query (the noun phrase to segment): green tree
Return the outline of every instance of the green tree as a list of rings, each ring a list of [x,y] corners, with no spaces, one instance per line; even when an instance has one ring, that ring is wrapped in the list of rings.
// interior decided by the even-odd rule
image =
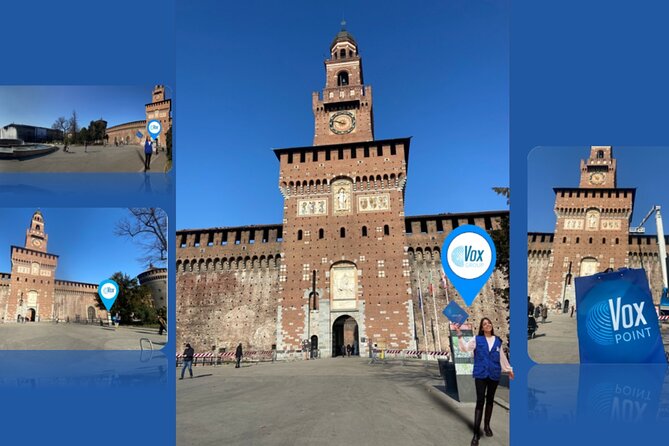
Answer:
[[[80,129],[79,133],[76,140],[78,144],[83,144],[90,140],[90,131],[85,127]]]
[[[121,318],[121,323],[129,323],[134,319],[139,319],[143,323],[153,323],[157,322],[157,311],[153,306],[149,289],[145,286],[140,285],[137,278],[133,278],[121,272],[117,272],[112,275],[110,279],[115,281],[119,287],[119,293],[115,302],[110,311],[112,316],[118,312]],[[106,309],[100,297],[97,295],[97,306],[101,309]]]
[[[107,123],[102,119],[100,119],[95,121],[91,121],[88,128],[89,130],[89,141],[92,143],[103,143],[106,131],[106,127]]]

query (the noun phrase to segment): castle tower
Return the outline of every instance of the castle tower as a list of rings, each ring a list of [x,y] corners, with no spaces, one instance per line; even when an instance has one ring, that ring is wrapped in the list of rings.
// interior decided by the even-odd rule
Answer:
[[[156,120],[160,121],[162,127],[162,131],[158,138],[160,144],[166,144],[166,139],[165,135],[171,127],[171,99],[165,99],[165,85],[156,85],[152,92],[152,102],[145,105],[146,117],[147,125],[150,120]],[[142,132],[146,134],[146,129]]]
[[[11,282],[5,317],[6,322],[16,321],[20,315],[30,321],[43,320],[50,320],[54,317],[55,285],[55,273],[59,256],[47,253],[46,248],[48,237],[45,231],[44,219],[41,211],[36,211],[33,215],[26,233],[25,247],[11,246],[11,260],[12,264],[11,277]]]
[[[370,86],[365,86],[363,80],[362,60],[358,52],[358,46],[354,38],[345,28],[345,22],[342,22],[342,29],[336,36],[330,46],[330,58],[325,61],[326,81],[322,93],[316,92],[312,93],[312,107],[315,119],[314,146],[349,142],[371,141],[374,140],[372,102],[372,91]]]
[[[153,305],[155,309],[166,308],[167,306],[167,268],[157,268],[151,265],[147,270],[139,274],[137,277],[141,285],[145,285],[149,288]]]
[[[592,146],[589,158],[581,161],[580,184],[578,188],[554,188],[556,197],[554,210],[557,218],[554,239],[552,264],[546,285],[546,291],[543,301],[551,305],[568,300],[571,306],[575,303],[573,278],[590,275],[612,268],[616,269],[627,266],[628,236],[636,188],[618,188],[616,181],[616,163],[610,146]],[[532,296],[535,301],[540,301],[539,296]]]
[[[331,45],[331,59],[326,62],[326,85],[322,99],[314,94],[315,137],[313,147],[274,149],[280,164],[279,188],[284,198],[283,235],[277,320],[277,350],[289,353],[303,350],[309,340],[322,357],[337,355],[343,345],[351,344],[362,355],[366,354],[369,343],[400,349],[414,348],[411,297],[408,292],[410,276],[408,256],[405,247],[404,190],[410,139],[406,138],[373,141],[371,94],[362,82],[362,69],[357,45],[349,33],[342,29]]]
[[[48,237],[45,232],[44,221],[41,211],[38,210],[33,214],[30,225],[26,232],[25,248],[47,253],[47,245]]]

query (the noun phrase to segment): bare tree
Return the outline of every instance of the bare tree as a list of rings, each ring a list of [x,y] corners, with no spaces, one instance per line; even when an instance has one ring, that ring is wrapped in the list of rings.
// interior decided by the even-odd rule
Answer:
[[[145,256],[138,259],[147,265],[164,266],[167,259],[168,244],[167,243],[167,215],[161,208],[129,208],[130,216],[118,222],[115,229],[115,234],[119,236],[128,237],[138,240],[139,245],[144,249]]]
[[[69,120],[64,117],[60,116],[62,117],[58,117],[52,126],[53,129],[59,130],[63,132],[63,142],[67,136],[67,133],[70,127]]]

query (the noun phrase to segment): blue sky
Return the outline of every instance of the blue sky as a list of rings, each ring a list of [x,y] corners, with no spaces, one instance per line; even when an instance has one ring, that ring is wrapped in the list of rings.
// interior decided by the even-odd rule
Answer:
[[[97,284],[119,271],[133,277],[146,270],[137,259],[143,256],[143,251],[138,246],[136,242],[114,235],[115,223],[128,216],[130,211],[120,208],[41,208],[44,219],[44,227],[48,236],[47,252],[59,256],[56,279],[76,281]],[[32,216],[36,209],[18,208],[3,208],[0,223],[0,272],[11,273],[10,245],[25,247],[25,233],[31,222]]]
[[[80,127],[88,127],[90,122],[101,118],[107,121],[109,127],[127,122],[147,119],[144,106],[152,100],[152,84],[141,86],[0,86],[0,128],[12,123],[33,125],[50,128],[56,119],[61,116],[68,118],[72,115],[72,111],[76,109]],[[165,88],[167,97],[171,96],[169,88]]]
[[[362,56],[365,83],[373,87],[376,139],[412,136],[406,197],[406,215],[507,209],[506,201],[490,190],[493,186],[508,186],[508,1],[486,0],[474,1],[422,2],[419,7],[403,1],[277,2],[207,2],[177,2],[177,116],[175,125],[177,160],[177,229],[276,223],[282,222],[282,198],[278,190],[278,163],[271,149],[311,145],[313,136],[311,92],[324,89],[324,63],[343,16]]]
[[[536,148],[528,155],[528,231],[533,232],[554,232],[556,219],[553,209],[555,200],[554,187],[578,187],[580,179],[580,160],[589,158],[590,146],[581,147],[556,147]],[[617,186],[621,188],[637,188],[635,200],[635,208],[632,219],[632,226],[636,226],[654,205],[660,205],[666,236],[669,229],[669,194],[667,194],[667,166],[669,166],[669,147],[638,147],[613,145],[613,156],[617,161]],[[656,234],[655,219],[651,218],[645,225],[647,234]]]

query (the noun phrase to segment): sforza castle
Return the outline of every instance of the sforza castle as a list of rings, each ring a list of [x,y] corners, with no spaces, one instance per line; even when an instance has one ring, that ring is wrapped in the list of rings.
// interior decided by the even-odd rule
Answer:
[[[277,185],[283,198],[284,217],[281,224],[177,230],[177,346],[188,342],[199,352],[231,350],[241,341],[250,350],[276,350],[279,358],[300,358],[309,341],[320,357],[337,356],[343,344],[355,346],[360,355],[366,355],[371,345],[391,349],[448,350],[448,322],[441,312],[450,298],[465,306],[449,282],[442,281],[441,250],[443,241],[454,228],[470,223],[490,231],[499,230],[503,219],[508,219],[508,211],[406,216],[404,202],[410,156],[410,137],[375,140],[372,89],[363,82],[362,60],[356,40],[343,28],[330,44],[329,59],[325,61],[325,89],[313,93],[314,137],[312,146],[274,149],[279,171]],[[507,308],[492,288],[508,286],[501,273],[495,272],[469,311],[471,322],[477,324],[482,316],[490,317],[502,338],[508,333]],[[423,308],[419,308],[419,288],[422,295]]]
[[[647,274],[654,299],[658,304],[662,289],[662,275],[659,258],[657,236],[653,235],[630,233],[630,225],[634,207],[636,188],[618,187],[617,178],[618,166],[611,146],[592,146],[588,158],[580,161],[580,181],[578,187],[554,187],[556,224],[554,233],[528,232],[528,293],[533,302],[548,304],[551,309],[558,303],[573,305],[575,301],[574,277],[596,274],[610,268],[644,268]]]

